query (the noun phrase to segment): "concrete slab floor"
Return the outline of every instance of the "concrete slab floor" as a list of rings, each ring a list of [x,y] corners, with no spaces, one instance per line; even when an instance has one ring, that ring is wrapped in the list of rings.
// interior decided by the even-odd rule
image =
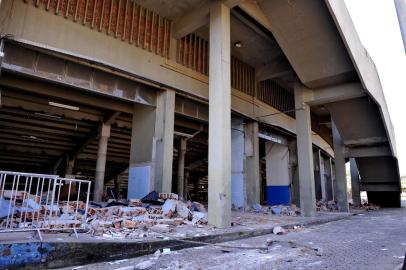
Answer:
[[[169,232],[165,232],[165,237],[161,234],[148,231],[146,232],[141,229],[128,230],[134,232],[132,237],[127,237],[123,234],[110,234],[106,231],[105,236],[93,236],[88,233],[79,233],[77,239],[74,234],[50,232],[42,232],[43,242],[53,243],[72,242],[82,243],[91,242],[147,242],[171,238],[176,238],[193,237],[215,235],[221,235],[227,233],[246,231],[255,231],[259,229],[270,229],[276,226],[296,225],[300,223],[315,222],[325,222],[331,219],[335,219],[348,216],[348,213],[328,212],[318,212],[317,216],[312,218],[307,218],[300,216],[289,216],[260,213],[232,211],[232,218],[233,226],[225,229],[217,228],[210,225],[198,225],[200,226],[187,225],[173,226]],[[35,233],[29,232],[18,232],[14,233],[0,233],[0,244],[17,243],[38,242],[39,238]],[[138,236],[143,233],[142,237]]]
[[[298,229],[283,235],[269,235],[222,243],[223,245],[251,247],[265,247],[269,241],[273,241],[265,251],[257,249],[229,248],[218,247],[213,245],[186,249],[178,251],[172,251],[168,254],[150,255],[129,259],[66,268],[62,269],[90,269],[94,270],[115,269],[125,270],[134,269],[282,269],[358,269],[378,270],[393,269],[403,262],[406,249],[406,208],[399,209],[387,209],[362,213],[343,220]]]

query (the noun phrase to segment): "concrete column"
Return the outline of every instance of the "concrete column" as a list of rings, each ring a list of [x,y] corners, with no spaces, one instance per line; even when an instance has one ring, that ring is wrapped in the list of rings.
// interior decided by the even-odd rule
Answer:
[[[289,174],[289,153],[288,146],[269,141],[265,143],[266,159],[266,166],[267,198],[267,203],[270,205],[288,204],[291,202],[290,193],[290,183],[291,185]]]
[[[319,170],[320,177],[321,193],[321,197],[324,202],[328,201],[327,187],[326,182],[325,169],[324,164],[324,160],[321,153],[321,150],[318,150],[318,154]]]
[[[65,178],[71,178],[73,174],[73,171],[75,160],[68,160],[67,165],[65,172]]]
[[[327,200],[333,200],[333,185],[332,178],[331,161],[331,157],[327,157],[329,158],[324,159],[325,181],[326,183],[326,188]]]
[[[134,107],[132,125],[131,147],[129,168],[128,187],[128,199],[142,198],[151,191],[155,189],[155,183],[153,182],[154,176],[155,140],[155,134],[156,108],[144,105],[136,104]]]
[[[99,140],[97,156],[96,167],[96,171],[94,187],[94,193],[93,200],[99,203],[102,199],[104,188],[105,167],[106,163],[107,152],[108,140],[110,136],[110,132],[111,128],[109,124],[102,123],[99,136]]]
[[[336,201],[335,196],[335,172],[332,159],[330,156],[329,160],[330,172],[331,180],[330,178],[331,182],[332,199],[332,200]]]
[[[291,182],[292,183],[291,188],[291,200],[293,204],[295,204],[300,207],[300,202],[299,181],[298,167],[297,154],[297,144],[296,140],[291,140],[289,143],[289,163]]]
[[[178,168],[177,187],[177,192],[180,197],[184,198],[185,182],[184,166],[185,162],[185,157],[187,145],[187,139],[185,138],[181,138],[180,141],[178,151]]]
[[[245,158],[246,172],[245,176],[246,178],[245,182],[246,196],[247,206],[251,206],[256,203],[260,203],[260,189],[261,183],[259,161],[259,134],[258,122],[253,121],[245,123],[244,127],[245,135]]]
[[[221,228],[229,227],[231,224],[231,126],[231,88],[230,65],[230,9],[219,2],[215,2],[210,8],[210,23],[209,82],[209,156],[208,175],[209,179],[208,204],[208,219],[209,223]]]
[[[333,140],[335,160],[335,187],[334,185],[335,198],[341,212],[348,212],[349,210],[347,195],[347,188],[346,171],[345,167],[344,146],[340,135],[333,120],[332,122],[332,126]]]
[[[315,197],[315,190],[313,164],[312,139],[310,112],[310,107],[303,101],[303,91],[304,86],[298,81],[296,80],[294,90],[295,99],[296,117],[297,149],[298,157],[299,180],[300,198],[300,204],[302,215],[308,217],[315,216],[316,212]]]
[[[244,145],[245,147],[244,134],[244,127],[243,118],[239,117],[232,117],[231,122],[231,199],[232,203],[236,208],[245,207],[246,203],[245,182],[245,152]]]
[[[354,158],[351,158],[350,161],[351,181],[352,193],[352,197],[353,203],[355,206],[359,206],[361,205],[360,186],[360,178],[359,173],[356,162]]]
[[[174,125],[175,103],[175,91],[167,90],[158,94],[157,101],[156,121],[155,126],[156,148],[155,184],[155,188],[157,192],[164,192],[168,193],[172,191],[172,177],[173,155]]]
[[[172,182],[173,141],[174,123],[175,91],[167,90],[157,94],[156,101],[156,107],[137,104],[134,106],[132,127],[131,148],[129,169],[128,198],[141,198],[153,190],[160,192],[171,192]]]

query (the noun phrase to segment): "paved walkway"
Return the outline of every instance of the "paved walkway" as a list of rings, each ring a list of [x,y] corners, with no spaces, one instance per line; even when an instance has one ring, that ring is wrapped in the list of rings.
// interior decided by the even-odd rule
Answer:
[[[151,255],[126,260],[101,263],[77,267],[81,270],[90,269],[94,270],[115,269],[125,270],[136,269],[284,269],[345,269],[390,270],[403,262],[406,249],[406,208],[401,209],[383,210],[363,213],[344,220],[293,230],[283,235],[267,235],[224,243],[220,244],[248,248],[226,248],[213,245],[186,249],[179,251],[172,251],[168,254],[164,254],[159,256]],[[72,267],[63,269],[74,269]]]

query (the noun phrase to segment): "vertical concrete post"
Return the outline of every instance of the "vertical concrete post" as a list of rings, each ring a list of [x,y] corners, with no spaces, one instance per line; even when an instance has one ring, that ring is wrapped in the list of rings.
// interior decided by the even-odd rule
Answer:
[[[208,175],[209,179],[208,204],[208,219],[209,223],[221,228],[229,227],[231,224],[231,126],[231,92],[230,57],[230,9],[219,2],[215,2],[210,9],[210,19],[209,86],[209,162]]]
[[[359,206],[361,205],[360,186],[360,178],[359,173],[356,162],[354,158],[351,158],[350,161],[351,182],[352,192],[352,197],[353,203],[355,206]]]
[[[180,197],[184,198],[185,182],[184,166],[185,164],[185,157],[187,146],[187,139],[185,138],[181,138],[179,143],[178,154],[178,168],[177,187],[177,192]]]
[[[141,198],[143,197],[151,191],[155,189],[155,184],[153,181],[155,164],[154,166],[155,146],[155,134],[156,108],[144,105],[136,104],[134,107],[132,123],[131,148],[130,157],[128,183],[128,199]]]
[[[324,160],[321,153],[321,151],[319,148],[318,153],[319,171],[320,176],[321,192],[322,196],[322,200],[326,202],[328,199],[327,189],[325,171]]]
[[[233,205],[237,208],[245,207],[246,203],[245,170],[245,154],[244,127],[243,118],[239,117],[232,117],[231,122],[231,200]]]
[[[73,171],[75,160],[68,160],[67,165],[65,172],[65,176],[66,178],[70,178],[72,176],[73,172]]]
[[[311,130],[310,107],[303,101],[303,85],[296,79],[294,90],[295,99],[296,117],[297,148],[298,160],[299,178],[300,200],[300,205],[303,216],[308,217],[315,216],[316,212],[315,191],[314,174],[313,167],[312,134]]]
[[[332,121],[332,126],[333,140],[335,160],[335,177],[336,175],[334,193],[335,191],[335,199],[338,205],[341,212],[348,212],[349,210],[347,195],[347,188],[346,171],[345,167],[344,146],[340,135],[334,121]]]
[[[260,185],[261,185],[259,161],[259,134],[258,122],[252,121],[244,124],[245,139],[245,148],[246,170],[246,178],[245,182],[246,194],[247,206],[251,206],[256,203],[260,203]]]
[[[93,200],[99,203],[102,199],[104,188],[104,182],[105,172],[106,160],[107,154],[108,140],[110,136],[110,132],[111,128],[109,124],[102,123],[99,136],[99,140],[97,156],[96,167],[96,171],[94,187],[94,193]]]
[[[298,167],[297,154],[297,144],[296,140],[291,140],[289,143],[289,164],[291,181],[292,185],[291,192],[292,203],[298,205],[300,208],[300,202],[299,181]]]
[[[330,170],[331,180],[330,178],[331,182],[332,199],[332,200],[336,201],[335,196],[335,171],[333,167],[333,164],[332,159],[330,156],[329,161]]]
[[[172,191],[172,177],[173,155],[174,125],[175,103],[175,91],[167,90],[158,94],[157,98],[156,121],[155,126],[156,148],[155,180],[155,189],[159,192],[166,192],[168,193]]]

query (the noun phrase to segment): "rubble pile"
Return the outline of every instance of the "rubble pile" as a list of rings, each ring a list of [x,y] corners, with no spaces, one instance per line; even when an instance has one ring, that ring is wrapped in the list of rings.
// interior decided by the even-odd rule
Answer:
[[[339,211],[339,207],[336,201],[332,200],[328,201],[322,200],[318,200],[316,203],[316,209],[317,211],[332,212],[337,212]]]
[[[197,202],[183,201],[179,199],[177,194],[169,193],[157,193],[153,191],[142,199],[133,199],[121,201],[110,201],[106,203],[98,203],[90,202],[86,214],[86,204],[81,201],[72,201],[74,202],[61,201],[57,204],[52,205],[50,201],[44,200],[40,201],[38,196],[34,198],[27,196],[20,197],[16,200],[12,199],[10,204],[10,197],[4,196],[0,202],[0,228],[4,228],[7,221],[7,216],[12,217],[9,220],[8,228],[36,228],[65,229],[86,229],[96,236],[104,236],[108,237],[117,236],[121,236],[125,237],[129,236],[144,237],[143,234],[150,229],[154,232],[163,233],[169,231],[171,227],[183,224],[194,225],[201,225],[207,223],[207,212],[204,206]]]
[[[251,211],[253,211],[259,213],[269,214],[270,213],[276,215],[291,216],[295,216],[300,215],[300,208],[298,208],[295,204],[287,205],[280,205],[266,206],[262,206],[259,204],[254,204]]]
[[[98,236],[122,236],[128,238],[134,238],[145,237],[148,231],[159,233],[169,232],[172,227],[184,224],[193,225],[207,224],[207,212],[204,206],[197,202],[184,201],[179,200],[178,195],[173,193],[157,193],[153,191],[142,199],[132,199],[128,201],[128,206],[118,205],[106,206],[96,205],[92,204],[89,208],[88,221],[91,233]]]
[[[380,206],[376,205],[372,203],[363,202],[360,207],[360,209],[362,209],[368,211],[375,211],[380,209]]]

